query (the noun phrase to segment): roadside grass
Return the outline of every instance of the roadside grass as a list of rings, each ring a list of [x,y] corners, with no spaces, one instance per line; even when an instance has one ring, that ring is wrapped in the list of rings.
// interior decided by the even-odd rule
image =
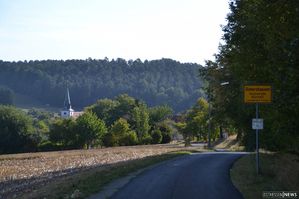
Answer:
[[[248,155],[241,158],[234,164],[232,169],[230,173],[233,183],[237,188],[243,195],[245,199],[255,199],[262,198],[263,191],[299,191],[299,156],[294,154],[284,153],[267,153],[265,152],[260,154],[260,173],[258,176],[256,173],[255,160],[255,154]]]
[[[101,167],[95,168],[85,171],[69,176],[58,179],[54,182],[47,184],[43,187],[36,190],[34,190],[30,193],[25,193],[20,197],[25,199],[46,198],[55,198],[59,199],[76,198],[85,198],[100,191],[106,185],[110,182],[121,177],[125,176],[130,173],[160,162],[174,158],[183,155],[192,153],[188,151],[177,151],[159,155],[147,157],[140,159],[123,162],[109,165],[105,167]]]
[[[241,145],[239,141],[237,139],[237,135],[235,134],[236,135],[232,135],[227,138],[228,139],[223,139],[219,140],[212,145],[214,145],[213,148],[217,150],[218,149],[224,149],[230,151],[244,151],[245,147]]]

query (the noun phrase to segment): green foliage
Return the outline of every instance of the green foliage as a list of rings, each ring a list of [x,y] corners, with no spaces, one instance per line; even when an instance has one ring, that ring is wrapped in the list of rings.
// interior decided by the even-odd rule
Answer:
[[[217,138],[219,134],[218,130],[218,126],[217,122],[213,117],[209,118],[209,105],[207,101],[203,98],[199,98],[195,105],[189,110],[187,111],[183,117],[182,116],[183,121],[176,123],[175,125],[178,130],[183,136],[185,141],[185,145],[188,146],[190,145],[192,140],[196,137],[198,142],[199,141],[206,141],[208,140],[208,136],[209,122],[211,122],[210,137],[213,141]]]
[[[120,141],[121,145],[128,146],[134,145],[138,144],[138,139],[136,134],[135,131],[127,131],[129,132],[125,133],[124,137],[123,135]]]
[[[115,135],[110,132],[109,132],[103,136],[103,140],[101,141],[103,141],[103,145],[107,147],[119,146],[118,145],[118,141],[119,139],[115,136],[117,135]]]
[[[40,143],[46,141],[49,139],[50,124],[52,119],[54,115],[51,113],[44,111],[43,111],[36,109],[30,109],[27,113],[33,120],[33,124],[35,136],[35,141],[38,145],[42,144]]]
[[[161,131],[162,133],[162,139],[161,143],[163,144],[171,142],[172,138],[171,136],[171,132],[165,131]]]
[[[3,153],[31,151],[46,151],[72,149],[96,147],[97,146],[118,146],[142,144],[161,143],[168,143],[171,139],[171,128],[165,123],[159,122],[171,113],[170,108],[165,106],[151,108],[153,115],[160,115],[153,120],[160,123],[153,122],[150,126],[149,110],[146,104],[124,93],[113,100],[106,99],[100,100],[85,109],[85,113],[76,119],[72,118],[65,119],[59,118],[54,118],[53,114],[36,109],[32,109],[28,111],[27,115],[15,108],[3,106],[2,114],[4,119],[0,126],[3,130],[1,133],[5,139],[17,139],[15,147],[9,148],[3,148]],[[9,128],[15,130],[15,136],[7,133]],[[22,121],[28,120],[28,123],[24,122],[20,125],[18,120],[19,114]],[[109,133],[104,122],[112,123],[109,127]],[[156,129],[150,134],[150,129]],[[28,127],[21,127],[26,124]],[[5,114],[11,114],[9,117]],[[25,120],[24,119],[22,115],[25,115]],[[17,128],[25,128],[20,130]]]
[[[152,144],[160,144],[162,141],[162,132],[158,129],[156,129],[152,131],[151,134],[152,140]]]
[[[8,88],[0,86],[0,104],[5,105],[11,105],[13,104],[14,94],[12,90]]]
[[[110,130],[109,135],[106,136],[105,139],[104,143],[108,145],[105,146],[118,146],[129,145],[133,145],[137,144],[138,141],[136,133],[130,129],[130,126],[126,119],[121,118],[116,121],[115,121]]]
[[[199,98],[197,102],[187,114],[186,119],[187,117],[186,124],[186,130],[185,132],[191,136],[195,136],[199,138],[200,139],[207,140],[208,130],[208,123],[210,118],[208,116],[208,108],[209,104],[208,103],[205,99],[201,98]]]
[[[62,146],[63,149],[68,149],[77,148],[78,146],[78,139],[74,129],[76,124],[74,119],[62,119],[58,118],[60,119],[56,119],[51,126],[49,134],[49,141],[56,144]]]
[[[178,130],[180,134],[181,133],[183,136],[185,142],[185,146],[190,146],[191,144],[192,138],[189,132],[186,127],[187,123],[186,125],[186,122],[179,122],[175,124],[175,126]]]
[[[146,105],[144,104],[140,104],[140,105],[134,108],[132,112],[133,118],[133,123],[135,127],[137,134],[138,138],[141,139],[142,139],[143,135],[148,134],[149,128],[150,130],[149,121],[149,116]]]
[[[166,105],[161,105],[163,106],[156,106],[152,108],[149,109],[149,113],[150,123],[151,125],[162,121],[166,119],[169,116],[173,114],[173,110],[171,109],[172,108]]]
[[[150,134],[148,133],[144,133],[146,134],[143,134],[140,140],[141,140],[140,143],[146,145],[153,143],[152,142],[152,138]]]
[[[98,117],[105,121],[105,123],[109,126],[113,124],[114,122],[120,118],[125,118],[130,119],[132,116],[133,109],[137,106],[138,100],[136,100],[132,97],[126,94],[124,94],[117,96],[114,100],[108,99],[103,99],[99,100],[94,104],[86,108],[87,111],[91,111],[95,113]]]
[[[76,109],[83,108],[99,99],[108,98],[112,98],[123,93],[127,93],[131,96],[140,98],[146,102],[149,106],[153,106],[161,104],[167,104],[176,111],[180,111],[191,106],[200,95],[198,89],[200,86],[196,72],[201,66],[197,64],[185,63],[184,64],[170,59],[165,59],[149,61],[132,60],[128,61],[119,58],[111,60],[94,60],[90,59],[84,60],[59,60],[12,62],[0,61],[0,84],[9,87],[15,92],[35,99],[43,104],[48,104],[54,107],[60,107],[64,97],[65,89],[65,84],[67,81],[72,97],[72,102]]]
[[[55,115],[52,113],[36,109],[32,108],[34,109],[29,109],[27,114],[31,116],[33,119],[45,121],[46,123],[50,122],[48,121]]]
[[[14,153],[18,152],[31,151],[36,148],[32,135],[33,129],[32,122],[31,118],[21,111],[13,107],[0,105],[0,138],[1,136],[0,143],[0,153]]]
[[[43,141],[48,140],[49,134],[49,130],[50,132],[49,126],[45,121],[41,120],[33,120],[33,124],[35,135],[35,139],[37,143],[39,143]]]
[[[118,119],[124,116],[125,116],[129,115],[134,108],[137,104],[137,100],[136,100],[132,97],[127,94],[121,94],[115,98],[115,100],[118,104],[118,106],[114,109],[113,116],[114,114],[114,119]]]
[[[85,112],[85,113],[77,118],[76,123],[75,130],[77,134],[78,140],[78,144],[82,147],[89,148],[93,146],[97,146],[102,144],[101,140],[103,136],[107,131],[105,124],[102,120],[98,119],[96,115],[92,112]]]
[[[260,117],[264,118],[265,124],[261,134],[261,147],[272,150],[299,150],[298,146],[299,136],[297,129],[299,128],[297,120],[299,113],[299,96],[298,92],[299,70],[299,42],[298,38],[299,32],[299,2],[295,0],[284,1],[280,0],[271,1],[263,0],[257,0],[253,1],[249,0],[235,0],[230,3],[231,13],[227,16],[228,21],[227,25],[223,27],[225,43],[219,47],[220,51],[216,56],[216,61],[207,61],[205,68],[201,68],[200,72],[202,77],[209,83],[207,90],[210,95],[213,108],[213,114],[219,123],[234,125],[248,150],[254,148],[254,135],[251,129],[251,120],[255,115],[254,105],[247,105],[243,103],[243,90],[242,86],[248,84],[268,84],[272,85],[273,99],[273,103],[260,106]],[[229,85],[222,87],[220,83],[228,80]]]
[[[130,126],[126,119],[121,118],[114,122],[114,123],[111,128],[110,132],[115,135],[120,137],[129,131],[130,131]]]
[[[87,111],[91,111],[95,113],[97,116],[99,118],[103,120],[109,126],[113,123],[116,116],[114,116],[115,109],[118,107],[119,107],[119,102],[115,100],[107,99],[103,99],[99,100],[94,104],[86,108]]]
[[[169,125],[163,122],[164,123],[160,123],[158,126],[158,129],[161,131],[162,135],[162,140],[161,142],[162,144],[169,143],[172,139],[171,135],[172,131]]]
[[[40,142],[38,145],[38,150],[41,151],[55,151],[63,149],[61,145],[54,143],[48,140],[47,140]]]

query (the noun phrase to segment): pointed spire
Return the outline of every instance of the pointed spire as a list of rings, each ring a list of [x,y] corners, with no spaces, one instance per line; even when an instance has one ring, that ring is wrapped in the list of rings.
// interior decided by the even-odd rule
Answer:
[[[64,105],[65,109],[69,110],[70,108],[71,110],[71,103],[69,91],[68,87],[67,86],[67,90],[64,102]]]

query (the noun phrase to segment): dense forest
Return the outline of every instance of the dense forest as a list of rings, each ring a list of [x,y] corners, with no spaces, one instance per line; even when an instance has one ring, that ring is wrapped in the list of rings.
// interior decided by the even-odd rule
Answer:
[[[26,61],[12,62],[0,61],[0,86],[4,87],[16,93],[28,96],[52,107],[63,107],[64,97],[67,85],[69,87],[73,105],[75,109],[81,109],[101,98],[112,98],[120,94],[125,93],[144,101],[150,106],[162,104],[169,105],[176,111],[181,111],[191,106],[201,95],[200,91],[201,83],[198,77],[198,70],[201,66],[197,64],[187,63],[182,63],[169,59],[165,59],[149,61],[133,60],[116,59],[109,60],[106,58],[102,60],[89,59],[83,60],[65,60]]]

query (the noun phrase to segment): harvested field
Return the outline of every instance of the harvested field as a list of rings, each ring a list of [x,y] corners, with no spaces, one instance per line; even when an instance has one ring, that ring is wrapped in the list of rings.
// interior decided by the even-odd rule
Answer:
[[[110,164],[131,160],[138,159],[149,156],[156,155],[181,150],[187,149],[177,144],[169,144],[167,145],[158,145],[136,146],[117,147],[100,149],[82,150],[74,150],[54,152],[26,153],[22,154],[4,155],[0,155],[0,198],[13,198],[15,194],[22,192],[30,191],[30,190],[37,186],[41,186],[46,183],[54,180],[60,177],[72,174],[84,170],[91,169],[95,167],[104,167]]]

